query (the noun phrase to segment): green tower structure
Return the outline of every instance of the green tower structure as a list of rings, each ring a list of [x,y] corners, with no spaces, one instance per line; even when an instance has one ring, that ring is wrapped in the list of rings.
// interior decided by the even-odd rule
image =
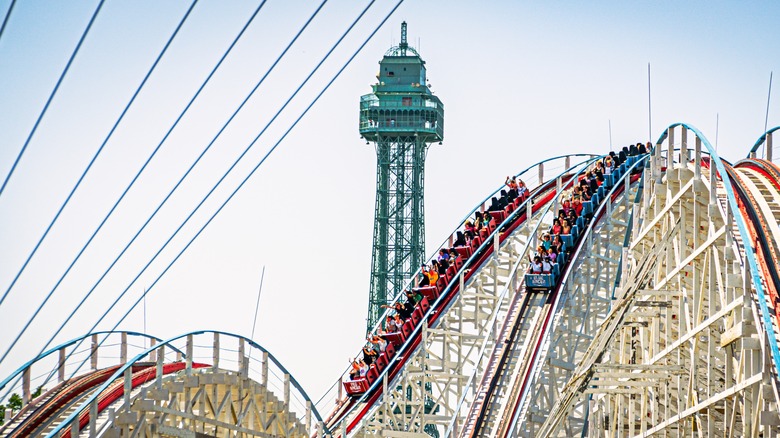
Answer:
[[[424,228],[424,165],[429,144],[443,141],[443,106],[438,97],[434,96],[427,82],[425,63],[417,51],[407,44],[407,25],[403,21],[401,29],[401,43],[386,52],[380,63],[380,72],[372,93],[360,97],[360,134],[369,143],[373,143],[377,154],[377,181],[370,292],[367,323],[369,330],[375,325],[384,310],[380,308],[396,295],[423,262],[425,245]]]

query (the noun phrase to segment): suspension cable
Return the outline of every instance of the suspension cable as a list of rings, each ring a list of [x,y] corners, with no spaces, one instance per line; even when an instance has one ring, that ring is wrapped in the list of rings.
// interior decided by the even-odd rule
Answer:
[[[12,0],[4,18],[2,25],[0,27],[0,39],[1,39],[8,22],[16,2],[16,0]]]
[[[123,316],[114,326],[112,330],[114,330],[125,320],[138,304],[153,288],[175,263],[233,198],[244,185],[264,163],[269,157],[316,103],[354,59],[403,2],[405,0],[399,0],[397,4],[393,7],[379,24],[331,79],[293,123],[262,158],[259,162],[233,191],[230,195],[212,215],[208,220],[179,252],[177,255],[159,275],[155,280],[143,293]],[[252,141],[252,145],[262,136],[262,132]],[[100,322],[99,320],[93,328]],[[342,37],[346,36],[346,32]],[[107,310],[104,317],[108,312]]]
[[[168,265],[152,284],[116,324],[115,327],[122,323],[137,305],[151,290],[221,211],[240,189],[261,166],[298,123],[335,81],[365,46],[403,2],[404,0],[398,2],[341,68],[275,144],[263,157],[260,161],[210,218],[190,240],[187,244]],[[92,327],[99,325],[108,314],[124,296],[132,285],[156,258],[218,186],[215,185],[206,196],[190,214],[152,259],[135,278],[122,293]],[[372,0],[344,33],[296,91],[274,117],[274,120],[319,68],[363,16],[376,0]],[[257,142],[271,123],[270,121],[250,144],[249,148]],[[227,176],[226,172],[217,184],[221,182]],[[229,172],[236,166],[237,160],[228,171]],[[78,371],[85,362],[82,363],[74,373]],[[101,344],[106,340],[104,339],[99,343]]]
[[[72,269],[94,239],[113,213],[142,173],[153,158],[170,135],[174,129],[182,119],[186,113],[200,94],[221,65],[228,55],[232,50],[238,41],[243,35],[249,26],[258,14],[266,2],[268,0],[263,0],[258,6],[253,13],[242,29],[235,38],[216,65],[213,68],[210,73],[201,85],[195,94],[179,115],[174,123],[163,138],[158,144],[146,161],[125,189],[119,198],[112,207],[95,230],[87,241],[82,247],[68,267],[58,280],[42,303],[41,303],[36,311],[19,334],[16,339],[7,350],[2,357],[4,359],[8,355],[10,351],[32,322],[32,321],[37,315],[45,305],[51,297],[62,282]],[[83,305],[86,300],[91,294],[94,289],[94,286],[93,289],[89,291],[89,293],[84,296],[81,301],[76,308],[72,312],[71,316]],[[60,332],[69,319],[56,331],[55,336]],[[54,335],[49,341],[49,343],[54,339]],[[180,28],[182,23],[183,25],[184,20],[179,24]],[[187,14],[192,10],[193,4]],[[53,224],[53,221],[49,226],[50,229]],[[169,45],[173,38],[172,35]],[[21,274],[21,270],[17,277]],[[163,56],[161,52],[160,57]],[[12,282],[11,287],[14,286]],[[178,27],[176,31],[178,33]],[[184,18],[186,19],[186,14]],[[174,37],[176,34],[174,32]],[[106,137],[106,142],[108,139]],[[96,158],[97,154],[93,160]],[[6,295],[8,292],[6,290]],[[116,128],[116,125],[113,127]],[[62,208],[59,210],[62,211]],[[40,245],[40,242],[37,244]],[[71,195],[73,194],[71,191]],[[113,263],[111,266],[113,267]],[[100,280],[102,280],[102,276]],[[166,47],[167,50],[167,44]],[[29,257],[28,260],[29,263]],[[10,286],[9,289],[10,292]]]
[[[0,196],[1,196],[7,184],[37,129],[47,110],[71,66],[93,24],[106,0],[100,0],[98,5],[72,54],[48,99],[35,123],[22,148],[16,158],[0,189]],[[0,300],[0,306],[7,295],[7,291]],[[10,16],[10,9],[6,19]],[[3,26],[5,28],[5,20]]]
[[[43,348],[45,349],[61,331],[70,320],[96,289],[98,286],[155,216],[166,202],[198,163],[201,159],[243,107],[275,67],[281,60],[300,36],[322,9],[328,0],[323,0],[322,2],[276,60],[273,65],[269,68],[252,90],[246,97],[237,110],[235,111],[213,139],[178,182],[168,194],[120,253],[113,261],[72,312],[68,316],[58,329]],[[37,308],[32,318],[30,318],[22,331],[18,334],[13,342],[0,359],[1,362],[7,356],[37,315],[41,310],[46,301]],[[135,278],[114,303],[114,305],[124,296],[132,285],[143,273],[154,260],[154,257]],[[173,238],[175,234],[166,242],[166,246]],[[165,246],[154,256],[156,258]],[[55,288],[59,285],[64,275],[57,284]],[[183,224],[178,228],[180,229],[185,225]],[[110,308],[101,319],[105,317]],[[103,222],[104,223],[108,217],[106,217]]]
[[[5,292],[3,298],[7,296],[51,230],[72,197],[80,186],[89,171],[121,122],[138,95],[159,63],[194,8],[198,0],[193,0],[190,6],[153,64],[134,93],[117,120],[102,143],[81,175],[41,237]],[[56,287],[49,292],[49,293],[33,316],[22,331],[22,333],[26,330],[32,320],[51,297]],[[5,358],[5,354],[0,360],[1,361]],[[2,304],[2,299],[0,299],[0,304]]]

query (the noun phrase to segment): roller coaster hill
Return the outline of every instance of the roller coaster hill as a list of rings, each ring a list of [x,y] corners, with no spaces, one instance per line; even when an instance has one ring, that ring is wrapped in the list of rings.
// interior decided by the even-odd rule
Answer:
[[[194,332],[165,340],[134,332],[93,332],[53,348],[30,360],[0,383],[3,404],[17,396],[0,429],[0,436],[137,436],[384,437],[713,436],[772,437],[780,432],[778,401],[780,298],[780,170],[772,161],[772,135],[778,128],[763,133],[744,159],[733,164],[722,160],[701,132],[691,125],[676,123],[665,129],[648,153],[631,155],[598,186],[567,233],[561,234],[562,250],[550,272],[528,276],[528,262],[574,187],[604,155],[571,154],[531,164],[516,174],[529,188],[528,195],[502,199],[503,186],[477,204],[433,254],[453,248],[457,255],[434,285],[420,286],[415,277],[394,293],[391,304],[404,303],[407,289],[420,297],[398,333],[380,332],[382,322],[396,311],[389,308],[371,334],[387,338],[386,346],[363,376],[350,379],[348,368],[322,397],[314,401],[271,353],[247,338],[224,332]],[[487,223],[466,246],[454,246],[464,221],[479,212],[490,215]]]

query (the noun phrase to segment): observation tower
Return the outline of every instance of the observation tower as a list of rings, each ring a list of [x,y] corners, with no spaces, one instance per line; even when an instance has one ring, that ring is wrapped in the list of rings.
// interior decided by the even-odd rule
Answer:
[[[374,144],[377,155],[377,181],[370,292],[367,325],[372,328],[382,313],[381,305],[387,304],[392,297],[417,270],[423,260],[425,247],[424,230],[424,166],[427,149],[431,143],[443,141],[443,105],[430,89],[426,79],[425,63],[417,51],[407,44],[407,25],[404,21],[401,26],[401,43],[387,51],[380,63],[380,72],[372,93],[360,97],[360,134],[366,141]]]

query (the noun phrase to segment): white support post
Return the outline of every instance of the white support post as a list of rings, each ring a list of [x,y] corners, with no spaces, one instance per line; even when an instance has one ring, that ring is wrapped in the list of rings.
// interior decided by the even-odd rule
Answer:
[[[132,367],[128,367],[124,372],[124,395],[123,393],[125,411],[128,412],[130,411],[130,407],[132,387]]]
[[[239,372],[242,378],[247,378],[248,376],[249,363],[245,351],[246,347],[245,346],[245,341],[242,337],[239,340],[238,352],[238,356]]]
[[[58,382],[61,383],[65,380],[65,365],[66,351],[64,347],[59,349],[58,370]]]
[[[30,402],[31,398],[31,367],[27,367],[23,372],[23,383],[22,387],[23,397],[23,404],[26,405]]]
[[[307,435],[311,436],[312,432],[311,425],[312,409],[312,405],[311,401],[307,400],[306,402],[305,423],[305,428]]]
[[[680,158],[680,162],[681,166],[685,167],[688,160],[687,143],[687,137],[688,131],[685,127],[681,127],[681,139]]]
[[[89,434],[90,437],[95,437],[97,432],[98,405],[98,399],[96,398],[90,403]]]
[[[120,356],[120,363],[124,364],[125,363],[127,362],[128,358],[128,337],[127,332],[123,332],[121,333]]]
[[[261,381],[260,383],[267,388],[268,386],[268,354],[265,350],[262,355],[261,376]]]
[[[193,354],[194,350],[193,339],[193,334],[187,335],[186,352],[186,375],[191,375],[192,373]]]
[[[285,406],[289,409],[290,403],[290,374],[286,373],[284,374],[283,397],[283,398]]]
[[[701,180],[701,139],[697,136],[695,141],[694,164],[694,171],[696,180]]]
[[[540,186],[544,181],[544,167],[543,163],[540,163],[538,167],[538,179]]]
[[[90,357],[91,361],[91,368],[93,371],[98,369],[98,335],[94,333],[91,337],[91,353]]]
[[[653,178],[658,185],[662,182],[662,173],[661,169],[662,165],[662,144],[656,144],[654,148],[653,153],[654,158],[652,162]]]
[[[159,348],[159,354],[156,359],[156,381],[157,389],[161,390],[162,388],[163,371],[164,359],[164,350],[165,346],[164,345]]]
[[[571,159],[570,156],[567,155],[565,158],[565,162],[564,167],[565,169],[569,169],[571,166],[570,161],[571,163]]]
[[[155,360],[156,362],[156,354],[157,354],[156,350],[152,350],[150,354],[150,361],[154,362]],[[153,337],[150,341],[150,348],[155,346],[156,345],[156,341]]]
[[[668,130],[668,139],[667,162],[667,175],[674,167],[674,142],[675,144],[674,137],[674,127],[669,127]]]
[[[773,158],[773,133],[771,133],[766,136],[765,142],[765,146],[766,154],[765,152],[766,160],[772,162]]]
[[[220,342],[219,333],[214,332],[213,335],[213,369],[219,369],[220,351]]]

